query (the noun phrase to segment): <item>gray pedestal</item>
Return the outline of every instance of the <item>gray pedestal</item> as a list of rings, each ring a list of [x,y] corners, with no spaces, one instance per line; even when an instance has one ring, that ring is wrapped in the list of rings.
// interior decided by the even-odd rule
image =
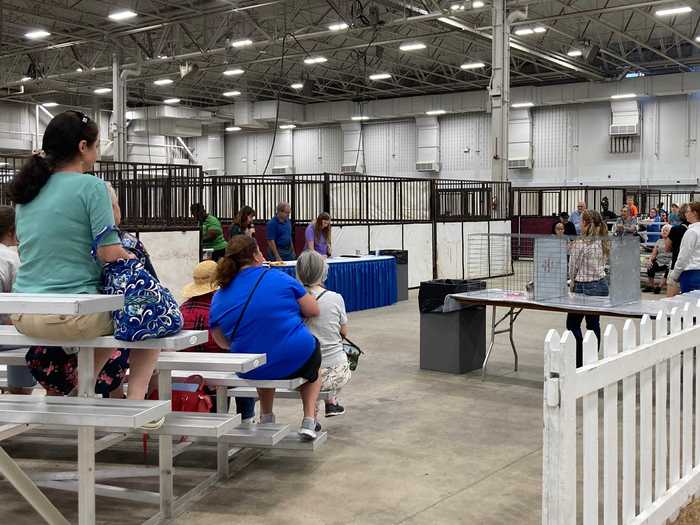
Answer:
[[[486,343],[486,315],[484,307],[472,307],[458,311],[446,313],[420,313],[420,369],[460,374],[481,368],[485,357]]]
[[[401,264],[397,262],[397,301],[403,301],[408,300],[408,264]]]

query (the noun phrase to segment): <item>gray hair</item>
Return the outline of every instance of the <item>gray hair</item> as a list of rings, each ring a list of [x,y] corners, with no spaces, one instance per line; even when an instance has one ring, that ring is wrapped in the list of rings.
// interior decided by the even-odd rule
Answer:
[[[288,203],[284,202],[279,202],[281,203],[278,203],[276,210],[278,213],[283,211],[287,208],[290,208],[291,211],[291,207]]]
[[[661,228],[661,232],[668,231],[670,232],[671,228],[672,230],[672,225],[670,224],[666,224]]]
[[[111,199],[113,205],[118,205],[118,196],[115,189],[109,181],[105,181],[104,183],[107,189]]]
[[[328,272],[328,265],[325,259],[317,252],[313,250],[306,250],[298,257],[296,265],[296,271],[297,279],[306,287],[310,287],[322,284],[326,280]]]

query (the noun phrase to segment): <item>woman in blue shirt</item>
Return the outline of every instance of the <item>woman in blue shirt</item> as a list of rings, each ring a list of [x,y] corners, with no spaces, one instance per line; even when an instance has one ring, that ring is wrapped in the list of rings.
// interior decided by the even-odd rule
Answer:
[[[315,418],[315,408],[321,384],[319,373],[321,355],[318,342],[304,324],[304,318],[319,316],[319,308],[314,297],[309,294],[300,283],[283,272],[262,267],[264,259],[254,239],[243,234],[231,239],[225,256],[218,262],[217,279],[220,288],[213,297],[209,317],[209,326],[218,345],[236,353],[266,353],[266,364],[241,376],[247,379],[270,380],[302,377],[308,381],[299,388],[305,413],[299,432],[303,439],[315,439],[317,424]],[[275,389],[258,389],[261,413],[261,423],[274,423],[273,405]]]

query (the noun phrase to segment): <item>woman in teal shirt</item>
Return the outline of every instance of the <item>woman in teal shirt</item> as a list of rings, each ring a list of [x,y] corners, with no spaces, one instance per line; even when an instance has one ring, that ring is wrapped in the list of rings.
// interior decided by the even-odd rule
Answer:
[[[9,196],[16,205],[16,226],[21,263],[13,291],[18,293],[99,294],[101,279],[101,266],[91,255],[93,239],[106,228],[114,225],[111,199],[103,181],[84,172],[91,170],[97,156],[98,126],[88,116],[76,111],[67,111],[53,118],[44,132],[41,152],[34,154],[10,183]],[[111,313],[74,316],[36,315],[13,315],[12,319],[18,331],[25,335],[66,341],[92,338],[113,333]],[[140,350],[131,353],[128,398],[143,399],[159,354],[158,350]],[[103,263],[135,257],[123,248],[116,233],[111,233],[102,239],[97,249],[97,257]],[[115,349],[95,349],[95,378]]]

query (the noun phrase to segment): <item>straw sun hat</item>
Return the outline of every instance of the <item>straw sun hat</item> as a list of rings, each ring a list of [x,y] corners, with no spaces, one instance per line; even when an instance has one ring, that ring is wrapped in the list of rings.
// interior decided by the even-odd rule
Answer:
[[[183,297],[187,299],[208,294],[217,290],[218,286],[215,281],[216,275],[217,265],[214,261],[208,260],[200,263],[194,268],[193,275],[193,281],[184,287],[182,293]]]

